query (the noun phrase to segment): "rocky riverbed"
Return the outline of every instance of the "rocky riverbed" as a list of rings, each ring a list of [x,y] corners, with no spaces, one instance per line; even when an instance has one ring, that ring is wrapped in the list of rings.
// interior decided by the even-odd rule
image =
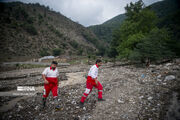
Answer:
[[[48,99],[47,106],[44,110],[41,107],[42,93],[43,85],[41,77],[41,73],[44,68],[40,68],[28,69],[20,71],[16,70],[3,73],[0,73],[0,88],[1,92],[8,92],[16,91],[17,85],[28,85],[35,86],[36,90],[36,94],[32,96],[1,96],[0,98],[1,102],[0,107],[1,113],[0,117],[4,120],[11,119],[45,119],[80,120],[138,120],[162,120],[166,119],[168,120],[175,119],[179,119],[179,110],[178,106],[174,112],[174,106],[179,105],[179,101],[178,97],[180,92],[179,88],[180,84],[180,63],[176,62],[177,63],[169,63],[161,65],[152,65],[148,68],[140,68],[130,65],[124,66],[118,65],[114,66],[110,63],[104,64],[99,70],[99,75],[98,80],[102,83],[104,90],[103,95],[106,101],[100,102],[97,101],[97,90],[93,89],[92,93],[88,97],[83,108],[79,108],[78,104],[83,93],[85,89],[85,83],[86,81],[85,76],[90,66],[86,65],[78,65],[70,66],[66,68],[59,68],[60,74],[62,78],[59,85],[59,93],[58,100],[61,107],[57,112],[54,108],[53,102],[51,93]]]

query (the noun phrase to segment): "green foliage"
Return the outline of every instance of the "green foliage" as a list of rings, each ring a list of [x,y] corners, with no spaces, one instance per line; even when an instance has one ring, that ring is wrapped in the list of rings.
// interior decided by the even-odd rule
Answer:
[[[44,13],[44,17],[48,16],[47,15],[45,10]]]
[[[33,35],[37,35],[38,33],[35,27],[31,24],[24,24],[23,28],[30,34]]]
[[[32,24],[34,23],[35,19],[32,17],[28,17],[27,19],[27,23]]]
[[[11,23],[11,27],[16,29],[18,27],[18,23],[16,21],[12,21]]]
[[[82,34],[85,39],[90,42],[96,45],[97,41],[97,39],[91,36],[88,32],[84,31],[83,34]]]
[[[97,49],[98,47],[99,52],[97,52],[97,56],[98,55],[104,56],[106,52],[105,47],[101,44],[100,43],[97,39],[98,38],[96,38],[92,36],[87,32],[83,32],[83,35],[85,39],[92,43],[96,46]]]
[[[67,44],[65,43],[61,43],[64,49],[65,48],[67,47]]]
[[[72,47],[76,49],[77,47],[78,49],[78,43],[75,41],[71,41],[70,44]]]
[[[39,4],[27,4],[19,2],[4,2],[0,4],[0,12],[1,16],[0,21],[3,26],[0,26],[2,35],[0,36],[3,41],[3,47],[1,51],[6,51],[7,54],[13,58],[19,55],[24,56],[36,56],[36,53],[32,52],[32,51],[36,50],[40,56],[46,56],[51,54],[58,55],[65,52],[62,50],[52,50],[57,47],[62,49],[66,49],[67,51],[71,51],[70,54],[77,55],[83,55],[88,52],[94,54],[95,54],[97,47],[92,46],[95,45],[100,46],[97,41],[99,41],[94,34],[81,25],[78,25],[59,13],[52,11],[47,10],[49,7],[45,7]],[[73,35],[66,32],[70,30],[76,31],[75,35],[79,38],[83,37],[85,41],[79,50],[80,44],[76,42],[70,43],[73,39]],[[7,46],[6,47],[7,43],[14,45],[12,49],[15,51],[10,50],[6,50]],[[44,45],[49,50],[43,49]],[[73,52],[72,47],[75,47],[74,51]],[[83,42],[82,39],[78,41]],[[76,28],[72,27],[76,25]],[[85,36],[81,35],[85,33]],[[31,36],[35,34],[37,36]],[[63,34],[65,32],[66,36]],[[14,42],[17,43],[18,44],[14,44]],[[103,54],[102,52],[98,54]],[[103,49],[100,51],[104,51]]]
[[[140,0],[134,3],[131,2],[128,6],[128,3],[126,7],[125,7],[127,19],[130,20],[138,20],[138,14],[143,10],[144,4],[142,0]]]
[[[79,48],[77,54],[78,55],[82,55],[83,53],[83,49],[81,48]]]
[[[172,13],[161,19],[160,20],[158,24],[158,27],[162,28],[164,27],[170,30],[171,32],[172,38],[170,44],[169,42],[170,47],[174,53],[176,53],[177,56],[180,56],[180,39],[179,41],[180,35],[180,18],[179,13],[180,15],[180,10],[176,11]]]
[[[179,0],[164,0],[153,4],[147,7],[154,11],[159,18],[161,18],[165,17],[170,14],[178,10],[179,8],[179,4],[180,4]]]
[[[145,36],[141,33],[135,33],[137,34],[128,35],[130,36],[126,39],[128,40],[123,40],[117,48],[118,54],[119,52],[119,57],[121,58],[125,57],[123,58],[128,58],[131,53],[139,42],[141,42],[144,37]]]
[[[25,20],[30,16],[28,14],[23,7],[20,6],[16,8],[13,10],[13,17],[14,15],[16,19],[19,20]]]
[[[108,56],[112,58],[115,58],[118,54],[117,49],[115,48],[117,48],[119,44],[118,41],[120,37],[119,31],[117,28],[113,33],[113,38],[110,44],[110,48],[108,52]]]
[[[106,52],[106,50],[104,46],[103,45],[99,45],[98,47],[99,51],[95,54],[99,56],[104,56]]]
[[[48,28],[55,34],[60,38],[64,35],[61,33],[59,33],[61,32],[56,29],[51,25],[49,25]]]
[[[48,52],[48,51],[45,47],[44,49],[40,51],[40,56],[43,56],[41,57],[46,56],[50,55]]]
[[[171,40],[171,38],[168,31],[165,29],[160,29],[156,28],[152,30],[146,37],[142,39],[142,41],[137,44],[135,49],[134,50],[129,56],[130,59],[133,60],[139,60],[144,61],[148,59],[151,61],[155,61],[158,60],[171,58],[174,54],[169,48],[169,46],[168,44]]]
[[[38,18],[39,20],[43,19],[43,16],[40,14],[38,14]]]
[[[156,17],[154,13],[148,9],[143,9],[143,3],[141,0],[137,2],[133,4],[134,3],[130,3],[130,7],[128,4],[125,8],[127,12],[127,19],[126,19],[118,30],[116,30],[113,36],[113,41],[116,45],[111,47],[114,49],[115,47],[119,55],[119,58],[124,58],[128,59],[130,54],[131,54],[136,47],[137,44],[142,41],[142,40],[156,25]],[[115,41],[117,42],[114,42]]]
[[[52,51],[54,56],[59,56],[62,52],[63,51],[59,48],[54,48],[56,49],[52,49],[54,50]]]
[[[170,58],[175,54],[171,51],[170,46],[171,40],[170,33],[165,29],[158,29],[157,26],[157,18],[154,12],[150,10],[147,8],[143,8],[144,6],[142,0],[137,1],[139,2],[131,3],[125,7],[126,11],[127,18],[120,27],[119,29],[115,30],[113,35],[113,39],[111,43],[110,56],[113,57],[117,55],[118,52],[118,58],[123,58],[135,61],[137,60],[142,61],[148,60],[153,61],[159,60],[167,58]]]
[[[104,41],[105,42],[110,43],[112,41],[113,37],[112,38],[113,30],[118,28],[126,18],[126,15],[125,14],[121,14],[111,19],[100,25],[98,25],[90,26],[89,29],[93,31],[99,39]]]
[[[96,55],[91,55],[91,58],[94,60],[96,60]]]
[[[33,8],[33,12],[36,12],[36,10],[37,9]]]
[[[111,36],[112,32],[112,31],[111,27],[103,25],[95,25],[97,26],[92,26],[88,28],[93,31],[99,39],[104,40],[106,42],[110,42],[112,38],[112,34]]]

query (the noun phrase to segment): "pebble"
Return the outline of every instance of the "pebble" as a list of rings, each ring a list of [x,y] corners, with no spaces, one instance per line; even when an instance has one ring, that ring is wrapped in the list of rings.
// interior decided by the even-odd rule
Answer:
[[[177,78],[173,75],[169,75],[165,77],[165,81],[173,80]]]
[[[118,103],[123,104],[125,102],[123,101],[119,99],[118,98]]]
[[[152,100],[154,98],[150,96],[149,98],[148,96],[148,100]]]

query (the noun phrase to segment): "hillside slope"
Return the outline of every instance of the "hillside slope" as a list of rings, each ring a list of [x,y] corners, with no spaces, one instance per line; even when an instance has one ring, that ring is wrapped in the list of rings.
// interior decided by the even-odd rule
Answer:
[[[22,60],[55,54],[56,55],[82,55],[93,54],[98,51],[98,43],[100,42],[94,34],[94,33],[89,30],[81,25],[72,21],[61,14],[53,11],[49,9],[49,7],[42,6],[38,4],[26,4],[19,2],[4,3],[0,2],[0,17],[1,15],[0,22],[0,51],[1,56],[0,59],[2,61],[13,61],[11,60],[17,61],[20,59]]]
[[[113,30],[120,26],[123,21],[125,20],[126,16],[125,14],[121,14],[107,21],[102,24],[98,25],[91,26],[87,27],[94,32],[98,38],[108,43],[112,40],[112,34]]]
[[[119,28],[123,21],[125,20],[126,16],[125,14],[121,14],[107,21],[102,24],[98,25],[91,26],[87,27],[94,32],[98,38],[108,43],[112,40],[112,34],[114,30],[115,29]],[[165,1],[161,1],[153,4],[149,6],[146,6],[149,8],[154,11],[159,18],[162,19],[168,16],[173,13],[179,9],[179,5],[178,7],[179,1],[177,0],[163,0]]]

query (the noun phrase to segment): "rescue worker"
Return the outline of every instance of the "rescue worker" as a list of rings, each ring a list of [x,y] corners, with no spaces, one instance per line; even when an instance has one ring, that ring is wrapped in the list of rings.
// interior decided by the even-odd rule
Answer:
[[[103,87],[99,81],[97,80],[98,72],[98,68],[102,65],[102,61],[99,59],[97,59],[96,62],[96,64],[91,67],[88,73],[86,84],[86,89],[82,97],[81,96],[80,104],[81,108],[84,104],[85,100],[87,97],[91,92],[93,88],[94,87],[98,89],[98,101],[104,101],[106,100],[102,98]]]
[[[43,109],[46,105],[46,101],[48,96],[51,90],[53,97],[54,101],[56,105],[59,104],[56,102],[58,102],[57,98],[58,94],[58,83],[59,83],[58,79],[59,73],[57,68],[56,68],[58,64],[56,61],[52,61],[51,66],[46,68],[45,69],[42,73],[42,77],[44,81],[44,85],[43,100]],[[55,106],[57,107],[59,106]]]

